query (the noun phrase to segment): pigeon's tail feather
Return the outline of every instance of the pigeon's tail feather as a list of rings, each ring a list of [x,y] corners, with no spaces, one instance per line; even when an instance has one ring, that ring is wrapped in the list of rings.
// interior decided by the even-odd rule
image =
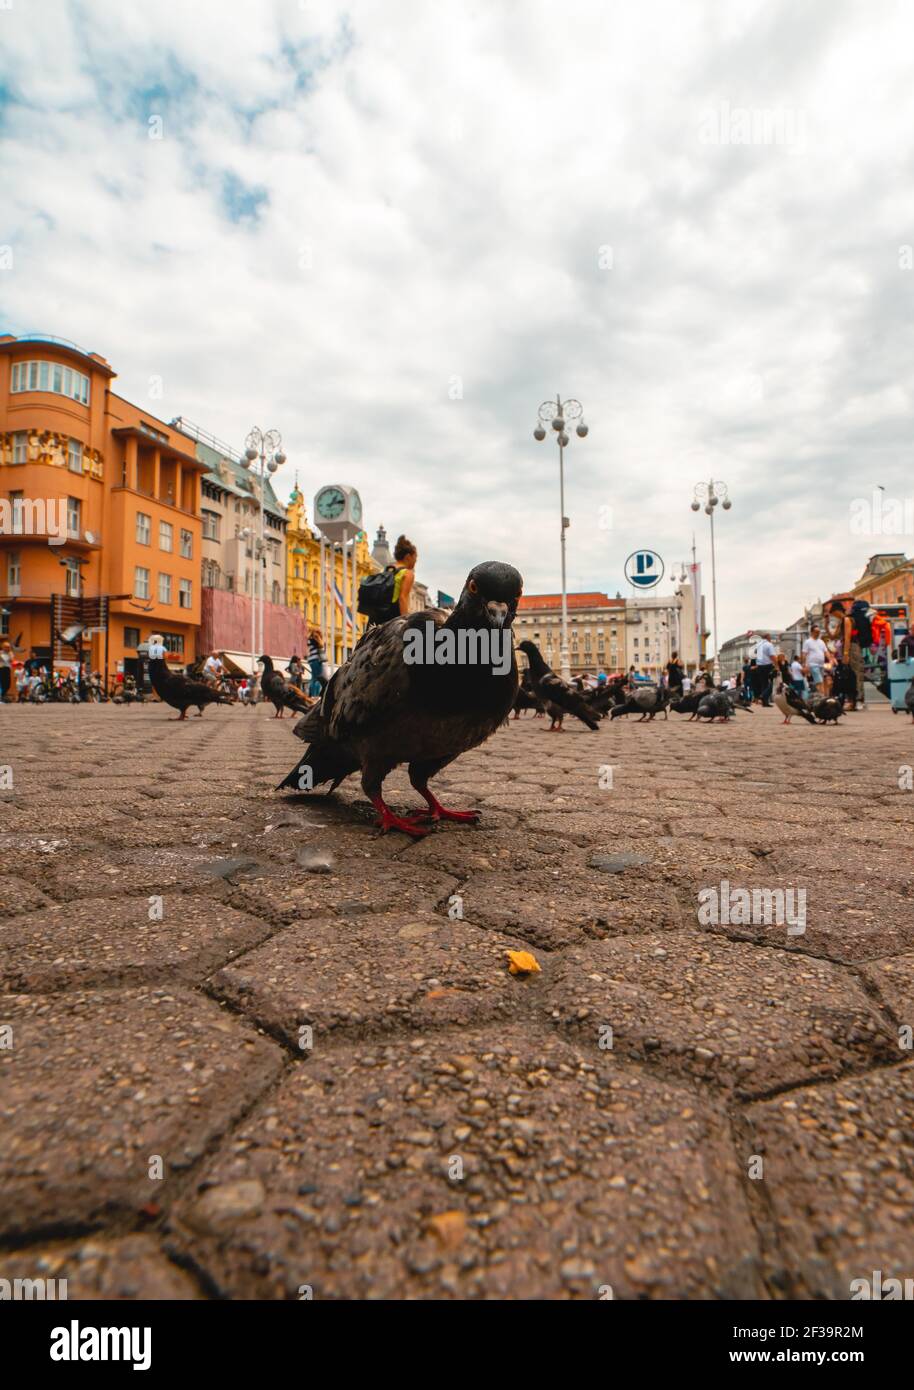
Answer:
[[[299,791],[308,791],[328,781],[335,786],[359,767],[359,763],[337,744],[327,741],[315,741],[310,744],[301,759],[277,788]]]

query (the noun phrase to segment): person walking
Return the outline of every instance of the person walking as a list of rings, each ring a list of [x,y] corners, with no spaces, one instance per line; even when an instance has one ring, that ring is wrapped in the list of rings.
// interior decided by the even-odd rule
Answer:
[[[684,673],[683,667],[679,661],[677,652],[673,652],[670,660],[666,666],[667,684],[673,698],[678,698],[682,692]]]
[[[0,644],[0,703],[6,703],[9,695],[12,682],[13,654],[11,646],[8,640],[4,639]]]
[[[827,649],[818,624],[812,624],[810,634],[803,643],[802,650],[802,662],[805,673],[813,690],[820,693],[825,693],[825,674],[828,661]]]
[[[827,633],[834,643],[839,665],[834,678],[835,694],[844,693],[848,701],[847,710],[851,712],[864,709],[863,690],[863,661],[862,650],[852,622],[845,609],[844,602],[834,599],[828,606]]]
[[[752,673],[752,686],[754,695],[764,707],[771,707],[772,685],[775,673],[775,649],[771,642],[769,633],[762,633],[755,652],[755,667]]]
[[[805,696],[806,685],[803,667],[798,658],[797,654],[793,652],[789,667],[789,675],[790,683],[798,694],[802,696]]]
[[[324,671],[326,660],[323,644],[323,638],[320,630],[312,628],[309,634],[308,645],[308,661],[311,677],[307,692],[309,696],[317,698],[321,696],[327,681]]]

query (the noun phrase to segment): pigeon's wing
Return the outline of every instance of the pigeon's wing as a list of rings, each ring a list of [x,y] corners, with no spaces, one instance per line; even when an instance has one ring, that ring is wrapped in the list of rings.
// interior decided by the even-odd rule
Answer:
[[[599,720],[586,701],[551,670],[541,677],[537,684],[538,692],[544,701],[549,702],[574,715],[591,728],[598,727]]]
[[[397,618],[369,630],[348,662],[335,673],[322,701],[320,719],[322,735],[340,742],[368,735],[401,712],[409,690],[409,669],[404,660],[404,635],[407,629],[430,619],[440,626],[437,612],[430,612]]]
[[[178,698],[187,699],[192,703],[211,703],[217,699],[217,693],[215,689],[204,682],[195,680],[175,674],[172,678],[177,684],[171,688]]]

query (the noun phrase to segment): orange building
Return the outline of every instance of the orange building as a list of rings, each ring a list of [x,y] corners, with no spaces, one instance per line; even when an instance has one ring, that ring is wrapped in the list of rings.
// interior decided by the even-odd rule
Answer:
[[[75,660],[74,631],[81,626],[96,629],[83,637],[95,671],[137,670],[137,645],[161,631],[170,659],[183,664],[196,658],[196,633],[200,623],[202,526],[200,480],[208,465],[197,460],[184,435],[116,394],[110,386],[115,374],[105,358],[62,340],[38,335],[18,338],[0,335],[0,605],[3,633],[19,645],[57,663]]]

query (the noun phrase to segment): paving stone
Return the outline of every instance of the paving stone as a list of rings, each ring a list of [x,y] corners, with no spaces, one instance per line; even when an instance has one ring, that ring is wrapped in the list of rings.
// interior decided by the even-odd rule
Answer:
[[[292,1047],[299,1047],[301,1025],[313,1025],[313,1045],[317,1051],[329,1034],[339,1031],[366,1036],[400,1027],[419,1029],[469,1023],[487,1015],[493,1019],[515,1013],[542,994],[541,976],[515,977],[508,972],[507,952],[526,949],[526,943],[511,936],[492,933],[442,915],[418,911],[414,913],[359,914],[347,921],[320,917],[283,929],[271,940],[214,974],[211,988],[273,1034],[284,1037]]]
[[[832,1085],[803,1088],[747,1108],[747,1148],[764,1159],[764,1195],[770,1207],[780,1260],[769,1255],[770,1277],[791,1297],[846,1300],[863,1291],[853,1280],[866,1280],[871,1294],[876,1270],[886,1279],[911,1279],[914,1263],[914,1065],[908,1062]]]
[[[890,1009],[899,1023],[914,1028],[914,951],[907,951],[889,958],[872,961],[863,970],[864,977],[871,982]]]
[[[398,907],[433,907],[446,902],[458,885],[455,877],[424,870],[416,870],[398,860],[385,863],[372,862],[369,873],[362,865],[345,864],[337,871],[324,875],[312,875],[298,867],[295,873],[261,879],[255,882],[238,882],[233,892],[233,902],[276,923],[288,923],[330,912],[344,913],[354,909],[369,912]]]
[[[51,905],[0,924],[0,993],[41,993],[70,988],[107,987],[168,980],[197,981],[238,954],[260,943],[272,929],[267,923],[219,902],[193,896],[165,893],[160,905],[147,897],[111,899],[82,899],[63,905]]]
[[[65,1280],[67,1301],[107,1299],[194,1300],[203,1296],[196,1282],[189,1274],[166,1257],[156,1239],[148,1235],[136,1234],[117,1238],[95,1238],[32,1249],[16,1254],[0,1254],[0,1279],[24,1279]],[[55,1296],[61,1298],[60,1284],[55,1284]]]
[[[831,963],[773,948],[762,948],[693,931],[615,939],[567,949],[555,963],[546,999],[557,1024],[588,1036],[593,1050],[598,1048],[602,1028],[610,1027],[615,1052],[735,1090],[742,1095],[763,1095],[775,1088],[839,1074],[897,1057],[897,1046],[887,1023],[876,1011],[853,974]]]
[[[0,919],[16,913],[31,911],[49,905],[51,900],[33,884],[19,876],[5,873],[0,875]]]
[[[4,1238],[68,1226],[93,1224],[116,1214],[136,1216],[145,1204],[162,1202],[174,1175],[188,1169],[277,1077],[283,1064],[280,1050],[207,999],[168,989],[134,989],[47,996],[4,996],[0,1002],[3,1023],[13,1026],[13,1046],[0,1052],[3,1142],[0,1148],[0,1235]],[[164,1178],[150,1178],[150,1164],[156,1154],[164,1160]]]
[[[593,1064],[584,1050],[556,1035],[533,1039],[518,1026],[499,1026],[495,1033],[471,1029],[370,1049],[341,1049],[293,1069],[282,1085],[224,1144],[173,1214],[176,1244],[183,1237],[224,1292],[233,1297],[297,1297],[301,1285],[311,1286],[315,1298],[599,1298],[609,1285],[616,1297],[760,1297],[756,1243],[731,1151],[726,1117],[686,1089],[631,1070],[604,1054]],[[200,1204],[213,1189],[226,1188],[239,1216],[214,1230]],[[246,1206],[231,1195],[243,1184],[258,1196]]]
[[[555,950],[581,940],[663,929],[675,929],[682,926],[680,908],[672,892],[636,872],[614,879],[593,869],[582,869],[567,877],[558,869],[515,873],[481,873],[472,875],[460,889],[467,921],[519,934],[527,941],[546,950]]]

